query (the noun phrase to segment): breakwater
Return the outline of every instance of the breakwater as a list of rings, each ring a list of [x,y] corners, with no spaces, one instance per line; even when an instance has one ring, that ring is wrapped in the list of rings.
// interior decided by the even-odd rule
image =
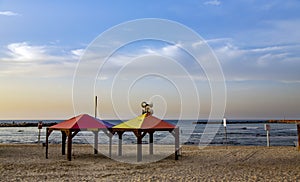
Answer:
[[[14,122],[10,123],[0,123],[0,127],[34,127],[36,126],[37,128],[38,124],[35,122]],[[43,123],[42,126],[46,127],[51,126],[57,124],[57,122],[49,122],[51,123],[47,122],[49,123]]]

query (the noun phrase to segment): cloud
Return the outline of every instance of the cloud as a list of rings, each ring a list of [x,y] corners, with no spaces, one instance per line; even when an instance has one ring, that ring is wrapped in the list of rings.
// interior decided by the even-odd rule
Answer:
[[[19,16],[20,14],[10,11],[0,11],[0,15],[7,16]]]
[[[74,49],[76,50],[72,50],[71,52],[75,57],[80,58],[84,53],[85,49]]]
[[[10,59],[12,60],[19,61],[30,61],[43,59],[47,58],[46,54],[45,53],[45,47],[41,46],[32,46],[25,42],[20,42],[22,43],[13,43],[8,45],[7,47],[9,51],[8,54],[10,55]]]
[[[4,51],[4,55],[0,55],[0,76],[30,76],[49,77],[72,76],[76,66],[78,60],[78,56],[74,56],[74,53],[79,54],[80,52],[79,50],[75,50],[65,51],[60,47],[56,47],[52,45],[33,45],[27,42],[18,42],[9,44]]]
[[[240,41],[243,42],[247,42],[248,45],[256,46],[265,45],[291,44],[299,44],[300,40],[300,35],[298,30],[300,29],[300,19],[291,18],[289,19],[282,19],[278,20],[274,19],[270,20],[260,20],[257,24],[257,25],[252,28],[246,29],[242,31],[239,31],[236,35],[232,35],[235,39]]]
[[[259,81],[264,80],[284,82],[290,82],[298,83],[300,80],[300,74],[298,70],[300,66],[300,62],[298,50],[300,46],[292,44],[290,45],[275,45],[260,47],[254,47],[250,48],[237,46],[234,42],[228,42],[224,41],[222,45],[218,44],[218,46],[212,45],[216,55],[220,61],[222,67],[225,74],[226,80],[231,81],[239,81],[244,80]]]
[[[210,45],[211,44],[215,45],[218,44],[223,44],[225,42],[232,42],[232,39],[230,38],[216,38],[214,39],[210,39],[196,42],[192,43],[192,47],[195,48],[199,47],[197,46],[202,46],[206,44]]]
[[[167,45],[160,48],[151,48],[145,49],[143,54],[147,53],[150,54],[154,54],[163,56],[168,57],[172,57],[179,56],[180,52],[180,50],[182,46],[180,43],[176,43],[178,44],[171,45]]]
[[[210,5],[219,6],[221,3],[221,1],[217,0],[212,0],[204,2],[205,5]]]
[[[15,74],[19,72],[22,74],[27,71],[37,72],[42,75],[56,76],[73,74],[79,58],[84,59],[85,65],[83,75],[90,75],[92,69],[97,69],[101,66],[98,80],[111,80],[122,68],[123,79],[130,79],[135,77],[137,72],[142,73],[147,73],[151,70],[168,73],[169,78],[180,79],[187,79],[186,73],[179,71],[179,67],[186,69],[191,77],[196,80],[207,80],[206,76],[197,62],[182,49],[183,44],[150,45],[134,46],[128,49],[119,50],[106,60],[105,54],[100,49],[95,52],[88,50],[86,53],[84,49],[75,49],[67,51],[61,51],[61,48],[46,45],[40,46],[34,46],[26,42],[14,43],[7,46],[7,56],[0,58],[0,73],[5,74]],[[290,83],[299,83],[300,79],[300,74],[298,70],[300,66],[299,52],[300,46],[296,44],[283,45],[277,44],[265,46],[247,47],[239,46],[244,44],[238,44],[231,38],[216,38],[214,39],[204,40],[213,48],[215,54],[219,60],[227,81],[237,81],[248,80],[252,81],[269,80]],[[190,47],[202,46],[202,42],[190,42]],[[204,54],[201,61],[208,61]]]
[[[171,78],[184,80],[188,75],[183,72],[179,72],[179,66],[185,69],[193,79],[201,81],[208,81],[204,71],[203,64],[207,65],[206,69],[215,69],[213,64],[209,64],[211,58],[207,52],[198,51],[199,55],[195,55],[200,59],[200,64],[193,59],[190,54],[181,48],[188,46],[197,50],[207,42],[214,52],[220,63],[227,81],[274,81],[290,83],[298,83],[300,80],[300,74],[298,70],[300,63],[299,55],[298,51],[300,48],[299,44],[277,44],[254,46],[248,47],[240,41],[238,43],[232,38],[226,38],[219,38],[211,39],[200,42],[194,42],[184,43],[190,45],[184,45],[180,43],[176,44],[154,45],[150,45],[134,46],[128,49],[119,50],[106,61],[102,68],[98,79],[105,80],[109,80],[115,76],[121,68],[127,71],[122,71],[123,79],[133,79],[137,72],[141,73],[158,70],[158,72],[165,70]],[[94,65],[98,66],[106,59],[101,56],[101,52],[97,52],[91,59]],[[167,60],[171,60],[176,64],[172,65]]]
[[[99,73],[99,78],[97,79],[106,80],[115,77],[122,70],[122,79],[135,79],[137,73],[143,74],[158,73],[166,73],[169,78],[176,79],[190,79],[190,77],[196,80],[207,80],[200,65],[195,61],[193,57],[183,50],[181,43],[175,44],[169,44],[162,46],[147,46],[130,50],[124,50],[116,53],[104,62],[98,59],[98,63],[92,63],[98,66],[103,63],[102,67]]]

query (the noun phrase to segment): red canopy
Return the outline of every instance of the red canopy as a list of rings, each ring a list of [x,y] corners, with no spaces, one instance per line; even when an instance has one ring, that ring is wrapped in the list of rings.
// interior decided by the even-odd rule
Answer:
[[[79,115],[70,119],[69,119],[57,124],[50,127],[48,128],[51,130],[73,129],[77,130],[78,129],[93,129],[97,128],[98,129],[102,129],[107,128],[112,126],[110,126],[105,122],[93,117],[86,114],[82,114],[80,115]]]
[[[107,122],[99,120],[99,119],[93,117],[86,114],[82,114],[52,126],[47,128],[46,131],[46,158],[48,158],[48,139],[50,135],[53,130],[60,130],[62,134],[62,154],[65,155],[65,143],[68,138],[67,143],[68,141],[68,147],[67,145],[68,150],[67,154],[68,160],[71,160],[72,140],[72,139],[76,134],[82,130],[89,130],[93,131],[95,136],[94,139],[94,153],[97,154],[98,152],[98,134],[99,130],[102,130],[110,139],[110,147],[111,145],[111,139],[113,135],[109,132],[109,130],[113,125]],[[111,146],[109,149],[109,155],[111,155]]]

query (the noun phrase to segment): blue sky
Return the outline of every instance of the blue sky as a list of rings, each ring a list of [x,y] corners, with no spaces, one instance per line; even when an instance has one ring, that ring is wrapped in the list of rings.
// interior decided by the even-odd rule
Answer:
[[[298,91],[300,87],[300,58],[299,54],[300,42],[300,1],[263,1],[259,0],[231,1],[214,0],[176,1],[75,1],[19,1],[1,0],[0,5],[0,77],[1,85],[0,98],[1,102],[0,111],[0,119],[33,119],[66,118],[73,114],[72,88],[74,71],[85,48],[100,34],[112,27],[124,22],[144,18],[158,18],[172,20],[188,27],[200,35],[209,45],[213,50],[219,61],[226,81],[227,97],[225,116],[229,118],[299,118],[300,98]],[[141,81],[132,87],[130,108],[135,115],[141,112],[138,103],[143,99],[141,95],[146,95],[147,99],[154,95],[161,95],[153,98],[155,108],[158,115],[169,117],[178,117],[179,109],[173,106],[180,104],[178,92],[170,85],[161,80],[155,82],[150,79],[151,85],[162,89],[146,91],[135,89],[138,85],[143,85]],[[177,51],[180,55],[177,60],[185,67],[190,68],[192,60],[187,58],[177,46],[159,42],[146,41],[141,43],[134,43],[120,50],[115,55],[115,62],[125,60],[134,55],[142,55],[149,52],[167,56],[170,51]],[[97,93],[102,100],[100,107],[100,116],[107,118],[115,118],[110,98],[109,79],[104,80],[114,75],[103,75],[97,83],[96,89],[102,87]],[[206,118],[210,110],[210,94],[208,82],[200,79],[196,83],[201,104],[200,118]],[[92,108],[83,104],[86,112],[93,114]],[[120,112],[127,113],[124,105]],[[156,105],[167,105],[166,109]],[[167,93],[174,93],[170,99]],[[193,96],[184,99],[193,100]],[[131,117],[132,113],[128,115],[123,117]],[[199,69],[199,76],[203,72]],[[186,118],[191,117],[187,114]]]

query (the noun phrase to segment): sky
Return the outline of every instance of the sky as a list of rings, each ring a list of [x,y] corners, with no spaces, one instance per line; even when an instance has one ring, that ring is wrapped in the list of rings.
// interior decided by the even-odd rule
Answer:
[[[300,119],[300,109],[300,52],[300,2],[295,0],[285,1],[246,0],[242,1],[202,0],[181,1],[177,0],[155,1],[66,1],[8,0],[0,0],[0,110],[0,119],[66,119],[78,113],[94,114],[94,103],[93,96],[97,95],[99,99],[98,116],[105,119],[130,118],[141,113],[140,102],[151,101],[154,105],[154,115],[165,118],[207,118],[215,107],[212,103],[212,98],[219,99],[220,105],[225,101],[224,117],[231,119]],[[175,37],[178,42],[169,42],[161,40],[139,40],[125,44],[121,40],[135,35],[121,28],[119,34],[101,45],[99,39],[113,29],[127,22],[149,18],[169,20],[185,27],[201,37],[214,54],[223,74],[226,88],[225,98],[215,97],[211,89],[215,82],[209,78],[205,69],[185,48],[200,45],[201,42],[185,41],[185,37],[171,29],[165,36]],[[80,73],[82,63],[88,60],[90,69],[97,68],[97,75],[87,76]],[[139,26],[140,32],[157,32],[161,27]],[[106,61],[103,57],[108,49],[120,45]],[[90,58],[97,52],[97,59]]]

